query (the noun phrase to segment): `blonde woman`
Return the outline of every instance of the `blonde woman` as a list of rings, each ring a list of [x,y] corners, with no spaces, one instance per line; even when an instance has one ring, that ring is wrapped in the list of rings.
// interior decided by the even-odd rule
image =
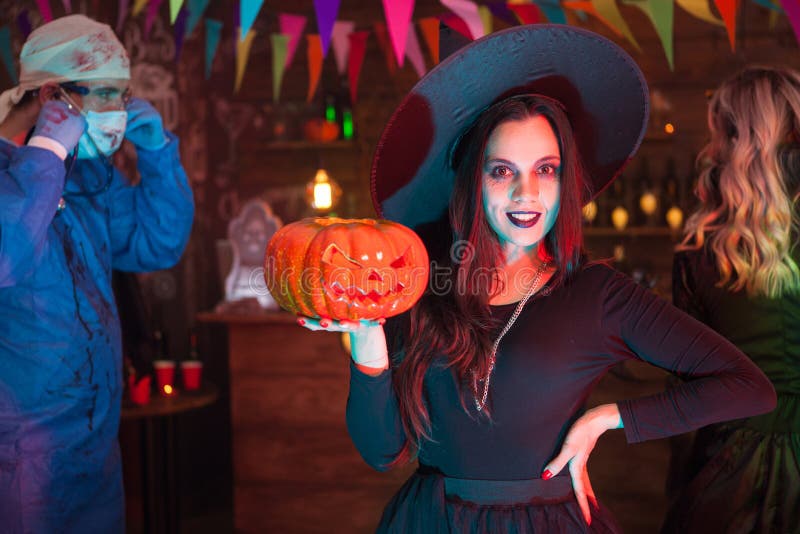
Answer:
[[[745,352],[770,377],[778,393],[777,409],[768,414],[710,426],[698,431],[687,468],[687,481],[667,516],[663,532],[781,532],[800,532],[800,267],[800,251],[798,245],[800,154],[800,73],[785,68],[749,67],[722,84],[711,99],[708,118],[711,139],[698,158],[702,168],[696,191],[702,205],[687,221],[684,238],[675,255],[673,278],[673,302],[719,332]]]

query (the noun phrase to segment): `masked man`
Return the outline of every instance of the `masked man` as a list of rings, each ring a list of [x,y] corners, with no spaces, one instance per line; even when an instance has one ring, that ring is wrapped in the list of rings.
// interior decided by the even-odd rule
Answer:
[[[178,262],[189,236],[193,217],[193,197],[179,159],[177,138],[163,129],[160,114],[147,102],[129,96],[130,69],[127,54],[111,28],[78,14],[49,22],[30,34],[20,54],[20,85],[0,95],[0,193],[0,532],[124,532],[124,501],[117,435],[122,391],[120,324],[111,286],[111,270],[144,271],[168,268]],[[111,165],[110,157],[125,137],[136,147],[141,181],[134,187]],[[21,147],[9,141],[27,135]]]

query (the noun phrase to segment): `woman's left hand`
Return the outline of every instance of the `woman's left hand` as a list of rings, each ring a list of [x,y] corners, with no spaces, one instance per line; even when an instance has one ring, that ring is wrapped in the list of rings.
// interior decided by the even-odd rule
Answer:
[[[568,464],[575,495],[587,524],[591,523],[590,501],[596,510],[598,504],[588,476],[587,465],[589,456],[595,445],[598,438],[607,430],[617,428],[622,428],[622,421],[616,404],[604,404],[589,410],[574,423],[567,434],[561,450],[555,458],[549,462],[542,474],[543,479],[548,480],[559,473]]]

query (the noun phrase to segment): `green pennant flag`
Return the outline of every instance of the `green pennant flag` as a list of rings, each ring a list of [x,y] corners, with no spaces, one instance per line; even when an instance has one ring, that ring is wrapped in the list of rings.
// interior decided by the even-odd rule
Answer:
[[[276,33],[271,35],[272,49],[273,102],[278,102],[280,97],[281,84],[285,68],[286,59],[288,51],[288,46],[290,35]]]
[[[13,60],[12,47],[10,32],[10,28],[7,26],[3,26],[0,30],[0,55],[2,55],[2,60],[11,80],[15,86],[18,84],[18,80]]]
[[[624,4],[634,6],[642,10],[648,17],[655,28],[660,39],[669,64],[670,70],[674,71],[673,31],[674,5],[673,1],[653,0],[623,0]]]

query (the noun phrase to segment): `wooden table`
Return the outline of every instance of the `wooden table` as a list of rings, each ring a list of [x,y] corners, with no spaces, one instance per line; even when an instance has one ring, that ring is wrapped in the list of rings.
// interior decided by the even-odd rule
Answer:
[[[179,482],[175,446],[175,416],[207,406],[215,402],[219,395],[217,386],[204,380],[199,390],[187,391],[176,387],[172,395],[166,396],[156,393],[152,394],[149,403],[144,405],[136,405],[125,395],[122,405],[122,420],[139,420],[141,428],[141,448],[144,520],[146,533],[156,534],[167,533],[177,533],[179,529]]]

